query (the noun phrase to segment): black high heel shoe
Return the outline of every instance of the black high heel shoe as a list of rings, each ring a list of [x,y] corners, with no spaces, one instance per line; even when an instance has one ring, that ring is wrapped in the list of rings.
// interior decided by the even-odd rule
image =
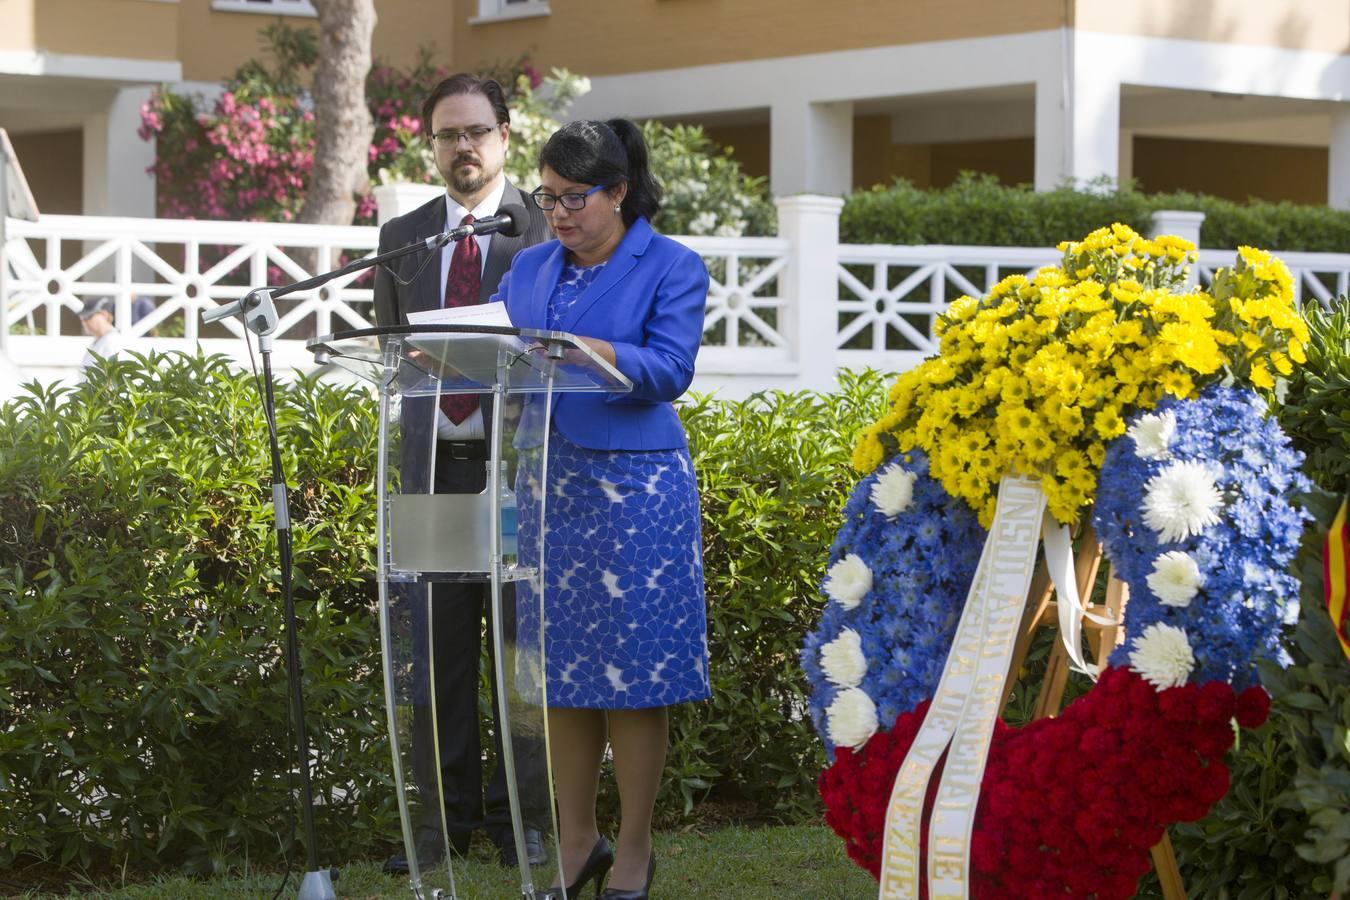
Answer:
[[[566,887],[566,900],[576,900],[580,892],[590,881],[595,880],[595,896],[599,899],[605,878],[614,862],[614,850],[602,834],[597,841],[577,876],[576,880]],[[544,893],[544,900],[562,900],[563,893],[561,889],[555,887]]]
[[[599,896],[599,900],[649,900],[650,891],[653,882],[656,863],[654,849],[649,859],[649,863],[645,885],[639,890],[627,890],[607,889]]]

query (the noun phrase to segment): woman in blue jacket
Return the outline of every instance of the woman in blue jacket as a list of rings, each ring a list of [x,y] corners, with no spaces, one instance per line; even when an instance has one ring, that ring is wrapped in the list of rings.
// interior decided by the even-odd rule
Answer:
[[[565,393],[556,400],[549,443],[544,613],[550,749],[558,801],[561,861],[569,898],[591,881],[598,889],[613,867],[604,898],[647,898],[655,868],[650,825],[668,744],[668,706],[709,697],[708,664],[699,503],[686,437],[672,403],[689,387],[701,338],[709,278],[699,255],[652,230],[649,220],[659,209],[660,189],[649,171],[644,137],[632,121],[572,122],[551,136],[540,156],[541,186],[530,196],[545,213],[558,239],[520,251],[498,291],[515,326],[573,332],[634,383],[627,395]],[[595,809],[601,763],[607,739],[612,748],[622,811],[616,852],[598,832]]]

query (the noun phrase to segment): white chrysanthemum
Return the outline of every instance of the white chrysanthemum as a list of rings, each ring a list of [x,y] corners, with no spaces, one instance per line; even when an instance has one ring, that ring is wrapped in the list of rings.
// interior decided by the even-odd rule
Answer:
[[[1205,463],[1188,461],[1172,463],[1148,481],[1143,502],[1143,520],[1150,528],[1159,534],[1159,540],[1165,543],[1180,540],[1199,533],[1219,521],[1218,512],[1222,504],[1222,495],[1216,484],[1217,473]]]
[[[910,506],[913,498],[913,486],[917,476],[896,464],[892,464],[882,471],[871,487],[870,498],[879,511],[889,518],[894,518]]]
[[[1134,649],[1129,653],[1130,667],[1158,690],[1184,685],[1194,665],[1194,656],[1185,631],[1162,623],[1153,623],[1134,642]]]
[[[1147,578],[1148,586],[1165,606],[1186,607],[1206,581],[1196,561],[1187,553],[1180,551],[1169,551],[1156,558],[1152,571]]]
[[[830,567],[824,588],[828,596],[837,602],[847,611],[857,607],[872,585],[872,573],[864,561],[857,554],[849,553]]]
[[[828,735],[835,745],[860,748],[879,727],[873,700],[860,688],[848,688],[839,692],[826,711]]]
[[[1176,430],[1176,418],[1173,412],[1167,411],[1160,414],[1143,415],[1128,431],[1128,435],[1135,441],[1137,457],[1154,459],[1166,457]]]
[[[863,652],[861,638],[857,632],[849,628],[843,628],[838,637],[821,647],[821,667],[828,680],[837,685],[844,687],[858,687],[867,671],[867,661]]]

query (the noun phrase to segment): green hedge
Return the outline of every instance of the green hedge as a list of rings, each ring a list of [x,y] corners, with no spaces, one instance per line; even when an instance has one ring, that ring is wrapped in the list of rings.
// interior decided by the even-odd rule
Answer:
[[[0,868],[24,860],[85,867],[173,865],[208,872],[242,859],[269,860],[291,844],[295,809],[287,776],[290,758],[270,491],[258,482],[268,472],[263,426],[252,380],[231,372],[222,357],[113,361],[76,389],[34,390],[0,409],[0,727]],[[302,380],[281,390],[279,417],[291,476],[298,592],[316,766],[316,793],[328,798],[318,815],[326,844],[345,855],[398,827],[388,783],[388,751],[379,738],[381,701],[368,559],[371,534],[373,436],[354,389]]]
[[[1195,210],[1207,213],[1200,233],[1203,248],[1234,248],[1243,245],[1288,251],[1350,252],[1350,211],[1256,200],[1241,204],[1215,197],[1185,193],[1143,194],[1128,187],[1120,189],[1089,185],[1085,191],[1066,186],[1039,193],[1024,185],[1013,187],[1001,185],[994,176],[963,173],[952,186],[924,191],[901,179],[892,185],[854,193],[846,198],[840,222],[841,240],[847,243],[940,244],[1038,247],[1053,246],[1066,238],[1074,239],[1102,226],[1121,221],[1142,233],[1151,233],[1152,214],[1159,209]]]
[[[89,869],[174,867],[206,873],[245,859],[265,863],[297,848],[281,643],[282,625],[270,492],[258,483],[268,471],[256,386],[222,359],[178,356],[113,361],[74,390],[32,391],[0,409],[0,809],[0,869],[37,863]],[[696,398],[683,409],[703,493],[714,700],[677,710],[662,808],[668,815],[710,795],[743,804],[743,811],[789,817],[815,807],[814,780],[823,758],[804,715],[804,684],[795,662],[800,639],[819,613],[815,590],[851,477],[846,466],[852,432],[873,416],[884,395],[881,378],[870,376],[833,396],[769,395],[734,404]],[[290,485],[298,595],[321,842],[337,859],[378,853],[398,835],[384,724],[372,566],[374,408],[361,389],[302,379],[279,390],[279,423]]]

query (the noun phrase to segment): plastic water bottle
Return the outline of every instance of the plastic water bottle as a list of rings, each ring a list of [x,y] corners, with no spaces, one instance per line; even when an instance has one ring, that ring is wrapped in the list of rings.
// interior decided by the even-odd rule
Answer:
[[[518,527],[518,515],[517,498],[510,485],[507,461],[503,460],[500,464],[502,546],[502,556],[516,556],[518,551],[517,531]]]

